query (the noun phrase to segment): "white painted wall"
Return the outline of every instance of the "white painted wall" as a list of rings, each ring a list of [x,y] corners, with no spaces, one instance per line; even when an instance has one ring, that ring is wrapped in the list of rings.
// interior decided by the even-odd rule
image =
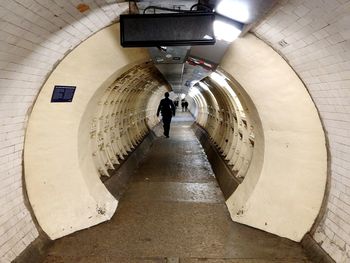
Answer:
[[[51,239],[56,239],[81,229],[89,227],[110,219],[116,210],[117,202],[104,186],[99,177],[98,170],[94,166],[90,149],[90,128],[98,102],[106,88],[110,86],[116,78],[133,65],[149,59],[147,49],[123,49],[119,44],[119,24],[115,24],[95,34],[66,56],[52,73],[41,90],[30,116],[27,130],[24,157],[26,186],[31,205],[40,225]],[[54,85],[70,85],[77,86],[72,103],[50,103]]]
[[[47,76],[58,62],[72,49],[93,34],[117,19],[121,13],[128,9],[128,3],[110,3],[106,0],[89,1],[91,6],[90,10],[82,14],[75,7],[74,1],[37,1],[5,0],[0,2],[0,153],[0,262],[10,262],[24,250],[39,234],[24,203],[22,180],[22,160],[24,137],[28,115],[35,99]]]
[[[257,143],[254,148],[253,159],[244,181],[226,202],[228,206],[233,220],[297,241],[301,240],[305,233],[309,231],[317,216],[323,199],[326,181],[327,159],[324,135],[320,120],[315,107],[306,89],[298,77],[283,59],[273,50],[263,42],[252,35],[247,35],[231,44],[220,66],[232,76],[242,87],[251,100],[248,109],[256,108],[258,116],[251,114],[253,119],[260,119],[262,125],[254,125],[254,133],[258,136],[255,140]],[[259,141],[263,140],[263,144]]]
[[[331,161],[330,170],[330,191],[325,214],[314,235],[315,239],[336,262],[350,262],[350,256],[350,0],[329,0],[325,1],[319,0],[285,0],[280,2],[275,11],[272,13],[253,30],[255,34],[274,48],[286,59],[304,82],[314,101],[324,125],[329,143],[329,148]],[[283,47],[278,43],[284,39],[288,46]]]
[[[22,186],[22,155],[24,135],[28,113],[36,96],[55,64],[63,58],[73,48],[99,30],[118,18],[119,14],[127,9],[127,3],[112,3],[108,0],[96,0],[86,1],[92,8],[84,13],[79,13],[75,7],[76,1],[12,0],[1,0],[0,5],[0,186],[0,260],[8,263],[35,239],[37,232],[23,201]],[[350,110],[349,75],[350,54],[349,49],[349,0],[281,0],[278,9],[252,31],[281,53],[297,72],[306,85],[320,113],[330,143],[331,159],[331,191],[326,215],[316,233],[315,238],[329,254],[339,262],[347,262],[349,258],[350,231],[349,218],[350,212],[349,189],[350,151],[349,114]],[[284,38],[289,45],[283,48],[277,43]]]

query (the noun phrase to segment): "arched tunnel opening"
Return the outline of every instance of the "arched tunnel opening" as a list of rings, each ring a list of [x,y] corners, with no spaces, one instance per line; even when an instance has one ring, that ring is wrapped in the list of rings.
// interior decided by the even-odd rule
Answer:
[[[143,162],[139,160],[125,167],[124,159],[133,158],[140,143],[146,141],[149,152],[163,152],[167,142],[159,143],[160,120],[156,117],[157,105],[165,92],[172,90],[154,64],[147,60],[147,53],[142,49],[125,50],[114,43],[120,25],[116,24],[97,33],[68,54],[50,75],[37,98],[28,123],[24,154],[26,186],[30,203],[40,226],[49,237],[54,240],[111,219],[114,213],[118,219],[118,204],[127,179],[118,178],[118,170],[123,169],[128,178],[138,165],[142,165],[132,177],[142,174]],[[326,176],[326,156],[323,130],[316,110],[302,82],[285,61],[274,51],[251,34],[243,40],[235,42],[218,69],[192,86],[187,94],[171,94],[189,102],[189,113],[178,112],[179,116],[173,119],[173,129],[186,135],[181,137],[186,143],[186,136],[196,141],[195,133],[210,156],[216,155],[212,163],[222,191],[213,195],[223,195],[221,202],[225,204],[232,220],[298,242],[311,227],[318,214],[323,198]],[[173,154],[182,149],[182,157],[176,160],[177,164],[186,163],[186,153],[192,153],[183,146],[176,150],[182,140],[169,140],[173,148],[166,147],[166,161],[159,155],[151,161],[159,168],[171,166],[176,174],[176,167],[170,163]],[[74,84],[77,88],[72,103],[51,103],[52,87],[58,83]],[[182,184],[184,193],[176,198],[188,202],[188,190],[195,203],[201,192],[206,203],[205,196],[213,194],[206,184],[189,183],[185,180]],[[281,251],[298,250],[280,240]],[[143,177],[152,186],[152,175],[158,173],[155,169]],[[149,194],[137,196],[146,203],[144,209],[149,208]],[[79,64],[84,66],[79,71],[71,69]],[[201,147],[192,151],[201,156]],[[198,167],[207,167],[207,163],[198,163]],[[169,187],[167,194],[171,197],[173,189]],[[286,96],[289,88],[294,96]],[[263,68],[264,72],[255,72],[257,68]],[[192,127],[194,131],[189,134],[188,127]],[[279,253],[270,256],[284,257]],[[119,61],[110,57],[122,57]],[[155,187],[155,193],[163,192]],[[262,235],[259,231],[253,235]],[[280,85],[286,86],[281,91]]]
[[[348,262],[350,257],[349,204],[349,1],[295,0],[282,1],[260,0],[139,1],[87,0],[82,1],[4,0],[0,4],[0,261],[33,263],[68,262],[242,262]],[[119,22],[120,14],[165,11],[177,12],[198,10],[217,5],[214,12],[225,21],[234,20],[240,25],[241,35],[231,43],[227,42],[229,28],[215,33],[217,43],[213,46],[130,48],[121,48]],[[157,106],[167,90],[172,100],[189,101],[189,112],[178,109],[171,123],[170,139],[162,138],[162,121],[156,117]],[[66,89],[73,97],[66,102],[55,102],[54,89]]]

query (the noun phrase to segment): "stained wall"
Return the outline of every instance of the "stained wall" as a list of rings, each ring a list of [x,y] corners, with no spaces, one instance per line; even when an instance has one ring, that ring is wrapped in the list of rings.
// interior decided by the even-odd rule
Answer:
[[[321,223],[317,226],[313,236],[326,252],[330,254],[337,262],[348,262],[350,258],[350,130],[350,1],[291,0],[289,1],[281,1],[272,13],[252,30],[255,34],[281,54],[296,72],[305,84],[318,110],[324,126],[329,145],[329,170],[330,184],[329,195],[325,205],[325,214],[321,218]]]

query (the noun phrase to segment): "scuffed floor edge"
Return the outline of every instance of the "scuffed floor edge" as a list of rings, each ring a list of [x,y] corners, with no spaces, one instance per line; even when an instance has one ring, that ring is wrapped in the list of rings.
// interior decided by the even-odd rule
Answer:
[[[49,239],[47,235],[43,233],[40,233],[39,236],[14,260],[11,262],[16,263],[37,263],[42,262],[45,258],[47,254],[49,248],[53,243],[53,241]]]
[[[205,130],[195,123],[191,126],[197,138],[201,144],[205,152],[214,172],[216,178],[223,193],[226,200],[231,196],[240,183],[235,177],[233,173],[220,155],[214,144],[210,140],[208,135]]]
[[[335,263],[335,262],[323,249],[312,237],[308,232],[303,238],[301,242],[301,244],[305,252],[310,259],[315,263]]]

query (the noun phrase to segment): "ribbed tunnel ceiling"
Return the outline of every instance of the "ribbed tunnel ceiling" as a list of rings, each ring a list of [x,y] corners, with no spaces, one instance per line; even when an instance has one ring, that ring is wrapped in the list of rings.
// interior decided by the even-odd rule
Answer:
[[[36,97],[47,77],[64,56],[96,32],[116,21],[121,13],[127,12],[128,3],[108,0],[92,0],[81,3],[73,0],[65,1],[33,1],[8,0],[0,2],[1,18],[0,38],[1,122],[0,134],[1,150],[1,197],[2,211],[0,215],[1,225],[1,259],[9,263],[24,250],[39,235],[31,216],[23,201],[22,168],[23,141],[28,117]],[[345,262],[349,261],[348,248],[350,243],[348,214],[350,214],[348,197],[349,193],[349,106],[349,1],[289,0],[280,2],[271,14],[266,18],[261,20],[251,31],[277,50],[291,65],[306,85],[318,109],[327,134],[329,157],[330,194],[320,220],[316,222],[317,229],[310,234],[336,262]]]

